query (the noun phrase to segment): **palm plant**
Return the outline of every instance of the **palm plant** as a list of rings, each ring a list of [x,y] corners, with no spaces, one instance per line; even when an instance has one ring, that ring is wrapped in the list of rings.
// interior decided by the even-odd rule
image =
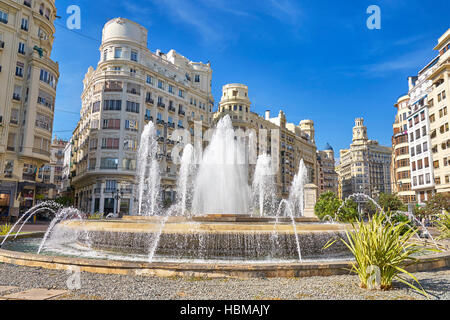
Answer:
[[[0,236],[7,235],[11,229],[12,227],[12,225],[7,223],[4,225],[0,225]]]
[[[375,267],[379,272],[378,286],[381,290],[387,290],[392,288],[392,281],[395,279],[407,285],[421,293],[427,295],[414,275],[407,271],[405,267],[417,263],[416,254],[429,250],[410,241],[412,237],[416,234],[417,230],[413,229],[405,228],[407,221],[400,222],[396,224],[386,222],[385,217],[383,213],[376,213],[373,217],[369,218],[368,222],[361,221],[353,222],[352,225],[354,230],[350,232],[346,232],[347,240],[340,239],[352,253],[356,261],[351,270],[357,274],[359,278],[361,287],[371,289]],[[400,275],[405,275],[413,279],[417,286],[409,282]],[[327,248],[334,244],[337,240],[332,240],[324,247]]]
[[[449,215],[448,213],[441,216],[438,222],[438,226],[440,233],[438,240],[439,239],[445,239],[450,238],[450,213]]]

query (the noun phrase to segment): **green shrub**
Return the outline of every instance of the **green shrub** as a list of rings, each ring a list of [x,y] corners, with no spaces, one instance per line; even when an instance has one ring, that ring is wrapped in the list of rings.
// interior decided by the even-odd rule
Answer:
[[[403,235],[407,230],[413,229],[417,229],[413,221],[410,220],[408,216],[400,212],[387,212],[386,215],[389,216],[389,220],[392,224],[396,225],[401,223],[405,223],[401,231]]]
[[[360,282],[360,286],[364,288],[371,288],[373,279],[373,268],[379,268],[379,289],[387,290],[392,288],[392,281],[395,279],[409,286],[423,294],[427,295],[414,275],[404,270],[405,266],[411,265],[417,263],[417,259],[413,256],[426,250],[437,251],[430,249],[426,249],[410,241],[417,231],[409,229],[404,232],[404,227],[407,222],[401,222],[396,225],[385,222],[385,216],[381,213],[377,213],[366,223],[359,221],[353,224],[353,232],[346,232],[347,240],[339,239],[348,247],[357,262],[352,267],[352,271],[358,275]],[[420,289],[400,276],[405,275],[413,279]],[[327,248],[340,240],[332,240],[324,247]]]
[[[0,236],[2,236],[7,235],[10,231],[12,227],[12,225],[7,223],[4,225],[0,225]]]

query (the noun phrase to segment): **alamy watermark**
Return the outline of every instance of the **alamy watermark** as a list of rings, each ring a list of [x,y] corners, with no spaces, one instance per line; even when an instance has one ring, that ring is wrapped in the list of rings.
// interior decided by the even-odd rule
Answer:
[[[367,8],[366,13],[370,15],[366,22],[367,28],[370,30],[375,30],[373,29],[380,30],[381,28],[381,10],[379,6],[375,5],[371,5]]]
[[[81,10],[79,6],[77,5],[71,5],[67,8],[66,12],[69,16],[66,20],[66,27],[70,30],[80,30],[81,28]]]
[[[77,266],[70,266],[65,273],[69,275],[69,276],[66,282],[67,288],[70,290],[77,290],[81,289],[81,269]]]

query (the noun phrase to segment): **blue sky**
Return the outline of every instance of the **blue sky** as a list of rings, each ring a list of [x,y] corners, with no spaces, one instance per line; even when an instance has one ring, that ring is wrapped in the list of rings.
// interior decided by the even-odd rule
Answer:
[[[344,1],[290,0],[268,0],[248,1],[226,0],[113,0],[69,0],[56,0],[60,20],[56,20],[56,33],[52,58],[59,62],[61,74],[57,94],[54,133],[68,139],[78,120],[81,105],[82,81],[89,66],[96,66],[99,59],[99,48],[103,24],[114,17],[124,17],[144,25],[149,31],[149,48],[153,51],[160,49],[164,52],[174,49],[194,61],[211,62],[213,70],[213,90],[217,105],[223,85],[229,83],[243,83],[249,86],[249,95],[255,112],[262,114],[269,108],[274,116],[281,108],[285,111],[289,122],[299,123],[302,119],[312,119],[315,123],[317,145],[320,150],[328,141],[337,153],[351,143],[352,129],[355,117],[364,117],[369,136],[385,145],[391,145],[392,125],[395,114],[394,104],[399,96],[407,93],[407,77],[415,74],[437,54],[433,50],[439,37],[450,27],[448,14],[450,7],[449,0],[388,0],[382,1],[348,0]],[[74,32],[64,28],[67,17],[66,8],[73,4],[81,7],[81,30]],[[367,7],[374,4],[381,8],[381,30],[370,30],[366,27]]]

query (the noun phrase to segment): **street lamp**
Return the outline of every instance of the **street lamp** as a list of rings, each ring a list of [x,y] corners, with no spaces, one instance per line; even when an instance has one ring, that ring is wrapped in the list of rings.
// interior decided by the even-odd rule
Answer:
[[[118,189],[116,190],[114,190],[112,194],[113,194],[113,198],[115,202],[114,211],[114,217],[117,217],[117,215],[116,213],[118,208],[119,202],[119,201],[123,195],[123,191],[122,191]],[[120,210],[119,211],[120,213]]]

